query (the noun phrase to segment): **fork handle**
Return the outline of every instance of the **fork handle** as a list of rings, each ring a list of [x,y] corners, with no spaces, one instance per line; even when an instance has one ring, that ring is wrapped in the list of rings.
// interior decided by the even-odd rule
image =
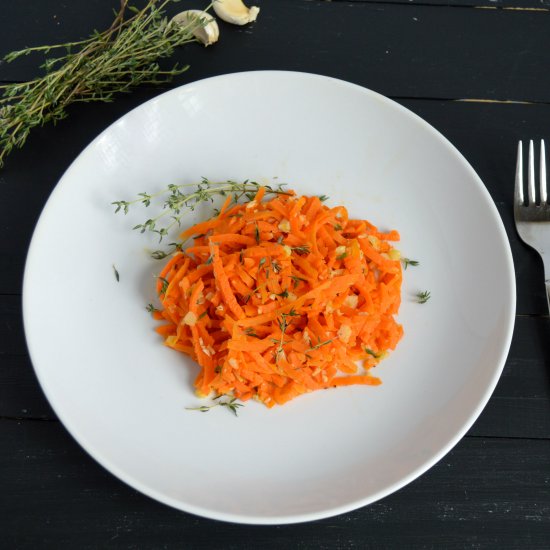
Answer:
[[[541,254],[543,261],[544,266],[545,280],[546,292],[549,314],[550,312],[550,256],[543,254]]]

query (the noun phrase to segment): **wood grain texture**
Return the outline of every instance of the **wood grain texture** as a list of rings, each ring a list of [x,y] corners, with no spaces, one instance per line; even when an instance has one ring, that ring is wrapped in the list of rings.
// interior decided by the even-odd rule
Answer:
[[[88,457],[57,423],[0,421],[0,437],[7,452],[0,455],[0,513],[3,518],[3,544],[8,548],[221,548],[245,549],[286,547],[299,549],[316,548],[443,548],[485,547],[512,548],[543,548],[546,543],[550,522],[548,454],[550,450],[550,441],[485,439],[473,438],[464,440],[430,471],[400,491],[378,502],[348,514],[302,525],[263,527],[245,526],[208,521],[168,508],[136,492],[114,478]]]
[[[178,83],[216,73],[263,69],[282,69],[312,72],[355,81],[389,96],[455,99],[480,98],[550,102],[550,72],[544,70],[550,48],[549,12],[522,10],[461,9],[429,5],[357,2],[335,2],[292,0],[261,0],[261,17],[254,25],[240,28],[222,24],[220,42],[209,49],[194,44],[177,51],[176,60],[192,66],[190,76],[177,79]],[[29,14],[28,3],[8,0],[7,7],[12,23],[0,37],[0,53],[30,45],[79,39],[85,37],[93,27],[105,28],[111,17],[109,6],[117,2],[34,2]],[[39,61],[32,55],[15,63],[0,65],[0,81],[25,80],[35,76]]]
[[[548,548],[550,525],[550,330],[540,257],[518,240],[513,223],[511,206],[516,140],[550,136],[550,72],[546,71],[550,42],[550,0],[256,0],[262,10],[257,24],[242,28],[221,24],[221,42],[208,50],[195,45],[178,50],[177,60],[192,66],[174,85],[239,70],[286,69],[314,72],[348,80],[387,95],[424,118],[450,140],[474,167],[494,200],[510,240],[516,270],[518,314],[510,354],[494,395],[466,437],[441,461],[413,483],[385,499],[351,513],[302,525],[255,527],[214,522],[169,509],[126,486],[94,462],[61,426],[39,387],[26,350],[21,319],[21,285],[25,256],[35,223],[53,187],[76,156],[101,130],[136,106],[164,90],[143,88],[108,105],[81,105],[72,109],[69,117],[57,126],[37,129],[23,150],[12,154],[0,174],[0,258],[0,457],[0,530],[5,548],[198,548],[245,549],[290,547],[299,549],[408,548]],[[43,0],[39,1],[3,0],[0,54],[29,45],[59,42],[86,37],[92,28],[108,27],[118,0]],[[39,60],[32,56],[14,64],[0,63],[0,81],[25,80],[36,76]],[[187,0],[173,7],[174,12],[188,7]],[[468,102],[454,100],[463,98],[491,100]],[[500,103],[493,100],[512,100],[516,103]]]

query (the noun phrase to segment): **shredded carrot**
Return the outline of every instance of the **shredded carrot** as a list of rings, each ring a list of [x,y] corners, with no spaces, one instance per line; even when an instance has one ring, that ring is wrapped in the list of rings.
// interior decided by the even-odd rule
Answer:
[[[398,344],[404,331],[395,318],[400,306],[402,274],[399,252],[391,245],[400,238],[397,231],[381,232],[368,221],[349,219],[345,207],[329,208],[316,197],[299,197],[293,191],[262,202],[266,189],[260,188],[251,202],[231,206],[229,197],[216,217],[197,224],[182,233],[182,238],[193,238],[193,245],[171,257],[161,272],[157,286],[162,307],[153,317],[163,323],[156,328],[166,345],[193,358],[201,367],[195,383],[198,396],[229,395],[244,400],[254,397],[269,407],[283,404],[301,394],[320,389],[353,385],[378,385],[382,382],[369,371]]]

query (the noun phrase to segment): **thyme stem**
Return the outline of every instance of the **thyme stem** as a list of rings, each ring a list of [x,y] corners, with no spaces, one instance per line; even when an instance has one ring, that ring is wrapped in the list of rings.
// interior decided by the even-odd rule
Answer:
[[[141,233],[151,231],[158,234],[161,240],[169,232],[172,227],[181,225],[181,220],[184,214],[195,209],[198,203],[213,201],[214,196],[223,196],[232,195],[236,203],[243,197],[248,198],[247,194],[254,194],[258,191],[260,184],[248,180],[241,183],[232,181],[219,183],[211,182],[204,177],[200,184],[193,184],[169,185],[164,189],[156,193],[151,194],[144,192],[138,194],[138,198],[128,201],[124,200],[116,201],[112,203],[116,208],[115,213],[121,211],[126,214],[133,205],[140,204],[148,208],[155,199],[163,197],[162,209],[160,213],[140,224],[136,225],[133,229],[139,229]],[[289,195],[283,190],[284,184],[276,187],[266,186],[266,194],[278,194]],[[167,217],[168,215],[172,221],[161,227],[156,226],[158,221]],[[188,192],[181,191],[190,187],[197,188]]]
[[[56,122],[66,117],[68,106],[73,103],[102,101],[111,102],[115,94],[128,91],[141,84],[160,84],[168,82],[189,68],[175,65],[170,69],[161,69],[157,60],[172,56],[176,47],[196,41],[193,32],[206,23],[199,17],[184,26],[170,23],[164,12],[165,6],[178,0],[148,0],[145,6],[140,10],[128,4],[128,0],[121,0],[119,9],[110,27],[102,32],[94,32],[88,39],[61,44],[37,46],[9,53],[4,58],[8,63],[33,53],[48,55],[52,50],[64,49],[66,54],[53,59],[46,59],[42,67],[45,72],[44,76],[25,82],[0,85],[0,163],[2,167],[5,158],[13,149],[22,147],[32,129],[50,122]],[[127,17],[127,11],[134,14]]]

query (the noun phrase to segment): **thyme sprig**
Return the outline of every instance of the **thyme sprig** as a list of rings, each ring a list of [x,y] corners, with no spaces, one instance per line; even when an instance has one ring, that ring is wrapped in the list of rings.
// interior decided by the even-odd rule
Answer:
[[[277,318],[277,322],[281,333],[281,338],[277,340],[273,339],[274,343],[278,343],[278,347],[275,353],[275,359],[277,363],[279,356],[283,353],[284,349],[283,348],[284,344],[289,343],[284,340],[285,335],[288,328],[292,322],[292,319],[288,320],[289,316],[290,318],[300,316],[293,308],[287,313],[282,313],[280,318]]]
[[[165,7],[176,0],[149,0],[141,10],[129,5],[127,0],[120,0],[120,7],[110,27],[102,32],[95,31],[89,38],[81,41],[27,48],[7,54],[4,59],[9,63],[32,53],[38,53],[46,56],[52,52],[61,52],[59,57],[46,59],[41,67],[46,74],[31,81],[7,84],[0,86],[0,136],[0,167],[8,154],[15,148],[21,148],[33,128],[64,119],[69,105],[81,102],[111,102],[116,94],[129,91],[138,85],[147,84],[156,85],[166,83],[187,70],[188,66],[179,67],[176,63],[172,68],[162,69],[157,60],[172,56],[176,47],[196,41],[193,32],[206,24],[205,18],[195,18],[184,26],[172,23],[165,17]]]
[[[112,203],[116,208],[114,213],[121,212],[127,214],[132,206],[137,205],[148,207],[155,201],[159,199],[163,200],[161,211],[157,216],[148,219],[143,223],[136,225],[133,229],[138,230],[142,233],[147,232],[153,232],[159,235],[159,240],[166,236],[173,227],[181,225],[181,220],[185,213],[192,211],[201,203],[212,202],[215,196],[225,196],[232,195],[233,201],[238,204],[242,199],[249,200],[254,197],[260,186],[257,182],[246,180],[242,183],[229,180],[225,182],[211,182],[207,178],[203,178],[200,183],[175,185],[171,184],[159,192],[151,194],[145,192],[137,194],[137,198],[130,201],[120,200]],[[275,187],[264,185],[267,194],[289,195],[284,189],[284,184],[280,184]],[[170,220],[167,224],[163,222]]]
[[[233,397],[227,401],[218,401],[211,405],[204,405],[197,407],[186,407],[186,410],[191,410],[203,412],[207,412],[213,408],[218,407],[225,407],[229,409],[235,416],[238,416],[238,408],[245,406],[241,403],[237,403],[235,397]],[[216,400],[223,396],[219,396],[213,399]]]
[[[333,339],[331,339],[324,341],[320,341],[319,337],[318,340],[318,344],[315,345],[309,348],[307,351],[313,351],[318,349],[333,342]]]

